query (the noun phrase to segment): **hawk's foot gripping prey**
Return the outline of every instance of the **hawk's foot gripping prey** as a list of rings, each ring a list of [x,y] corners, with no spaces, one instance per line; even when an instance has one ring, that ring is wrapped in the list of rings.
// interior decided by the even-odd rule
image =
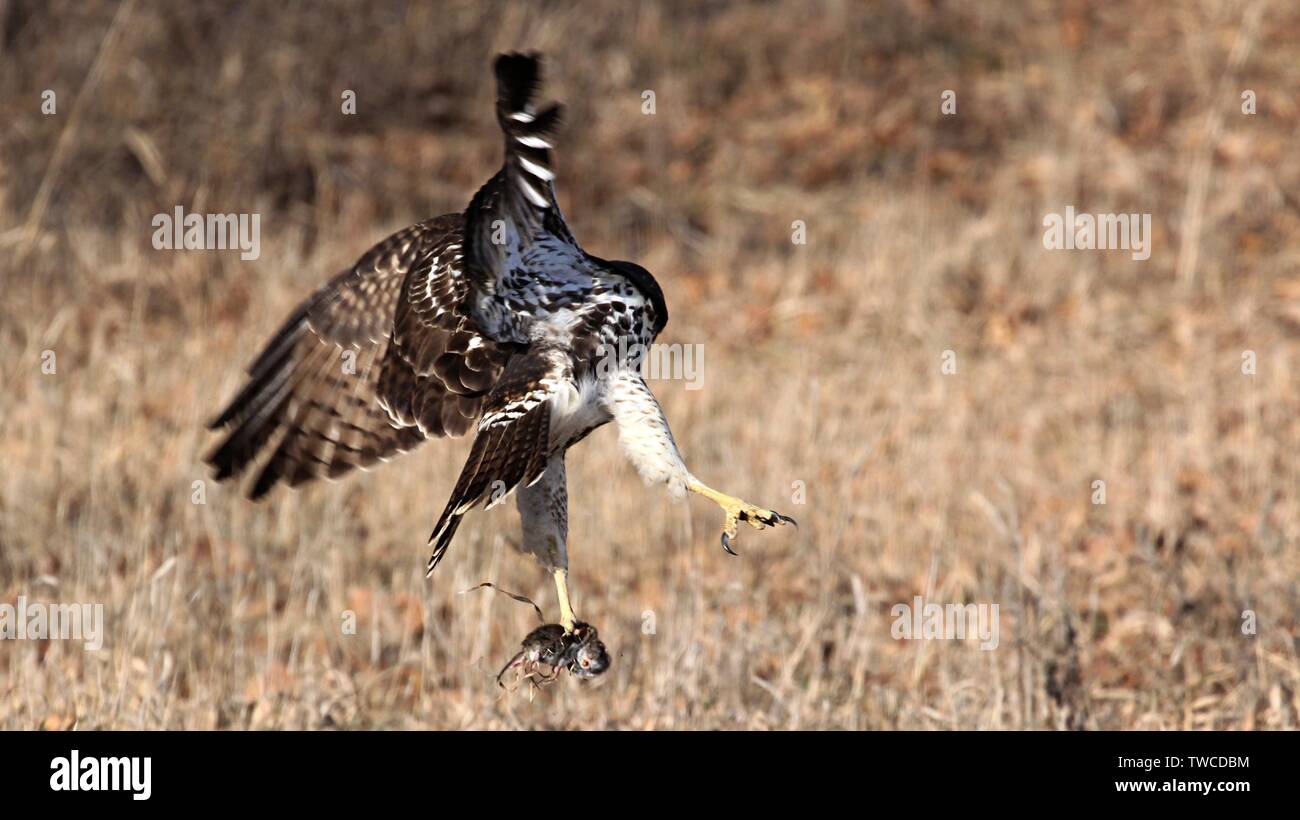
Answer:
[[[497,681],[502,688],[506,688],[502,680],[506,673],[512,669],[518,670],[516,685],[526,679],[532,687],[539,687],[554,681],[562,668],[580,679],[591,679],[603,673],[609,667],[609,658],[603,642],[599,640],[597,630],[585,622],[576,622],[570,630],[559,624],[546,624],[534,630],[523,640],[521,651],[514,656],[498,674]]]

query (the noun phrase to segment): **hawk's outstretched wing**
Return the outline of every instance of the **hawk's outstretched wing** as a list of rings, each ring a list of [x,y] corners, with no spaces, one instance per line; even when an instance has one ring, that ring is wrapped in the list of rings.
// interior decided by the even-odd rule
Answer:
[[[567,353],[559,349],[536,346],[512,359],[487,399],[470,454],[448,502],[429,539],[434,548],[426,569],[431,573],[444,555],[464,514],[478,505],[490,506],[503,500],[518,487],[533,484],[546,469],[549,455],[552,410],[559,401],[562,411],[571,408],[576,391],[571,360]]]
[[[296,309],[249,368],[247,383],[209,427],[227,429],[227,436],[204,457],[220,481],[240,474],[268,453],[248,491],[249,498],[259,499],[281,480],[293,487],[322,475],[331,478],[415,447],[427,436],[460,435],[471,427],[482,402],[516,346],[498,344],[479,332],[466,303],[470,289],[462,268],[462,216],[449,215],[422,222],[390,236],[313,294]]]

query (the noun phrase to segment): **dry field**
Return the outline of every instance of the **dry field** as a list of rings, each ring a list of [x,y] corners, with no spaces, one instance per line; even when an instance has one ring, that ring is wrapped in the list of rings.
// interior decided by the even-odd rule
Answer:
[[[69,641],[0,641],[0,728],[1297,728],[1300,710],[1300,9],[1292,2],[976,3],[953,1],[707,3],[187,3],[0,2],[0,599],[103,603],[107,636],[100,652]],[[693,470],[713,485],[796,516],[801,529],[742,533],[739,559],[722,553],[716,507],[644,487],[604,428],[569,454],[574,604],[611,647],[613,668],[592,686],[565,677],[533,698],[497,689],[492,676],[536,621],[527,607],[469,586],[488,579],[556,610],[550,578],[509,546],[520,530],[513,503],[469,518],[433,579],[424,579],[425,540],[469,449],[467,440],[435,441],[373,472],[248,503],[235,485],[204,484],[205,422],[231,394],[259,345],[301,297],[385,234],[426,216],[459,209],[499,163],[488,62],[511,47],[548,55],[547,95],[569,105],[558,159],[560,200],[573,230],[594,254],[639,260],[664,284],[673,318],[660,341],[704,346],[702,390],[668,379],[655,385]],[[150,219],[175,209],[261,214],[261,256],[153,249]],[[1065,210],[1151,213],[1153,254],[1044,249],[1042,219]],[[930,601],[999,605],[999,643],[894,640],[892,607],[920,594]],[[357,115],[340,113],[342,90],[356,91]],[[43,90],[56,91],[57,114],[41,114]],[[940,113],[943,91],[955,91],[956,114]],[[642,114],[643,90],[655,91],[655,115]]]

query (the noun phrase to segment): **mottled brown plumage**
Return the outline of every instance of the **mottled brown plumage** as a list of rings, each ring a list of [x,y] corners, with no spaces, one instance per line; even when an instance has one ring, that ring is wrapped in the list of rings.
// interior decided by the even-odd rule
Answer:
[[[261,498],[281,480],[293,487],[317,477],[333,478],[413,448],[427,437],[460,436],[474,426],[486,395],[519,345],[495,342],[477,331],[465,302],[470,291],[461,266],[462,216],[455,214],[424,221],[390,236],[305,300],[272,338],[248,370],[248,383],[210,424],[211,429],[227,428],[226,436],[205,457],[220,481],[243,473],[262,458],[259,472],[248,488],[249,498]]]

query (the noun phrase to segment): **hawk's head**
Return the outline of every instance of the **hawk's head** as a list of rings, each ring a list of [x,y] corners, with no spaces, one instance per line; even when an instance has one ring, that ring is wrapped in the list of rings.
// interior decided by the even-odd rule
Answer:
[[[629,280],[644,296],[651,304],[654,314],[654,323],[652,327],[652,336],[657,337],[668,321],[668,311],[662,290],[651,273],[643,267],[633,262],[618,260],[605,262],[611,268]]]

